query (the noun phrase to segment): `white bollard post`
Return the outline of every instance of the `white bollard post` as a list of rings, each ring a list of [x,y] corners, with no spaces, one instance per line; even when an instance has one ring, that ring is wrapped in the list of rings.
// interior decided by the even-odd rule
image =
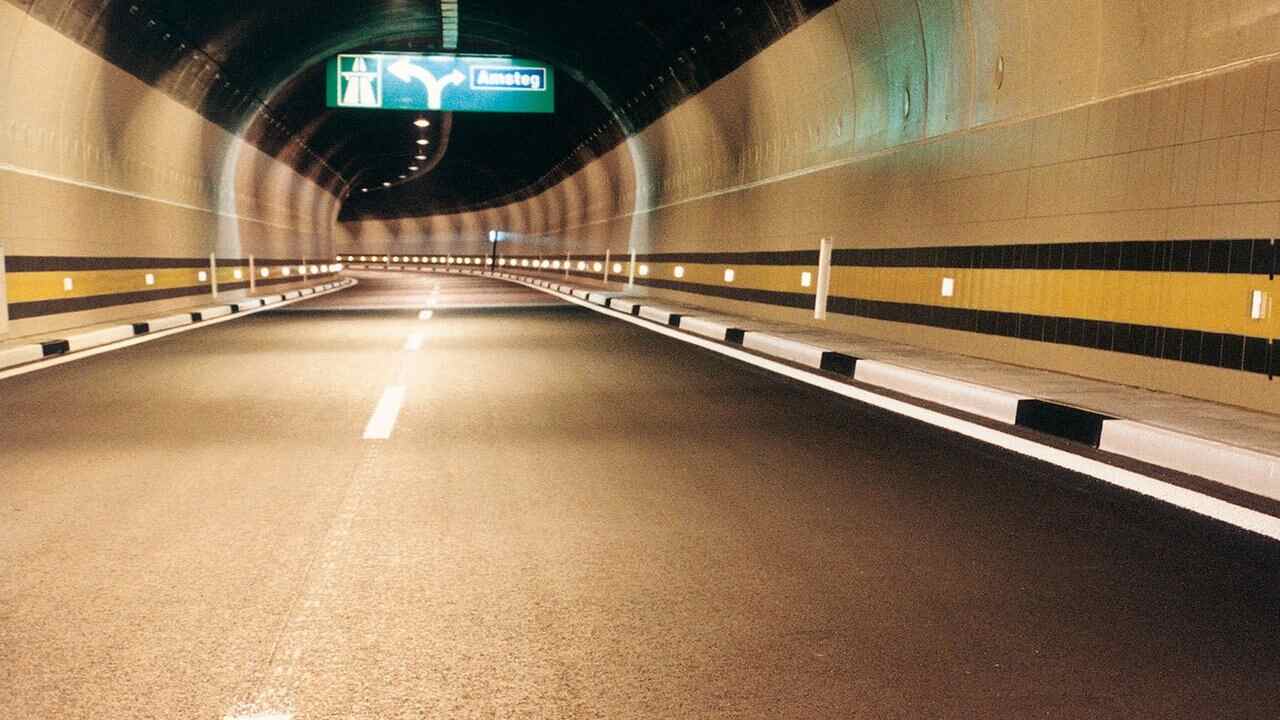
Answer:
[[[219,293],[218,290],[218,277],[217,270],[216,253],[210,253],[209,260],[209,274],[211,286],[211,294],[213,298],[217,298]]]
[[[628,287],[633,287],[634,285],[636,268],[636,252],[633,246],[630,250],[628,281]]]
[[[606,255],[604,265],[603,281],[607,284],[609,279],[611,257],[610,256],[610,250],[606,248]]]
[[[256,286],[257,274],[255,262],[255,256],[251,254],[248,259],[249,287],[250,294],[256,293]]]
[[[820,243],[818,272],[814,314],[815,319],[826,320],[831,274],[831,263],[833,247],[833,238],[823,238]]]

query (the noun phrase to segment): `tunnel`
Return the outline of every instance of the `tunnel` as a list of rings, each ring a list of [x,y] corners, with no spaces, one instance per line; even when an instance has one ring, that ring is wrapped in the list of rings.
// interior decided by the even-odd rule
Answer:
[[[0,16],[0,702],[13,717],[250,720],[504,718],[1274,718],[1280,698],[1280,319],[1280,5],[1272,0],[703,0],[354,0],[3,0]]]

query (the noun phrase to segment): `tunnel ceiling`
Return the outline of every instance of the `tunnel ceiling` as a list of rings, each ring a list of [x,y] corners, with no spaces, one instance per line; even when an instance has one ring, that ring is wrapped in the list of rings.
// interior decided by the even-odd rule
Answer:
[[[369,50],[446,52],[440,0],[372,0],[331,3],[294,0],[9,0],[130,72],[294,166],[344,199],[342,218],[418,216],[491,206],[522,198],[553,184],[750,58],[834,0],[546,0],[538,2],[458,0],[457,52],[519,54],[557,66],[557,112],[550,116],[473,113],[427,113],[431,125],[424,133],[411,124],[420,114],[389,111],[329,110],[324,103],[324,61],[338,52]],[[413,160],[419,134],[429,138],[424,161]]]

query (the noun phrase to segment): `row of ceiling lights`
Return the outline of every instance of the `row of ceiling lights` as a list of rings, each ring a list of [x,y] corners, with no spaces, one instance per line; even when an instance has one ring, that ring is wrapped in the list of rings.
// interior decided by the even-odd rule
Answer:
[[[413,157],[415,162],[425,162],[428,158],[423,149],[430,144],[430,140],[425,137],[419,137],[416,141],[417,148]],[[430,121],[422,117],[420,117],[413,121],[413,126],[424,130],[431,125]],[[419,164],[412,164],[407,167],[409,172],[416,172],[420,170]],[[384,188],[392,188],[393,182],[388,180],[381,183]],[[366,186],[361,188],[361,193],[366,193],[370,192],[370,187]],[[409,177],[405,174],[400,174],[397,179],[404,181]]]

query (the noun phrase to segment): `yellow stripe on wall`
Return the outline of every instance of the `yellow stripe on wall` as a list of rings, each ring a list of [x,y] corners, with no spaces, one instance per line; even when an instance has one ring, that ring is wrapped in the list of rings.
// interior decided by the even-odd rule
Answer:
[[[1260,321],[1250,319],[1252,291],[1261,290],[1280,302],[1280,283],[1261,275],[1076,270],[902,268],[832,267],[831,296],[879,301],[1094,320],[1272,338],[1280,335],[1280,308],[1273,309],[1269,317]],[[734,288],[812,294],[816,289],[817,267],[667,263],[643,263],[650,269],[646,278],[637,273],[637,279],[651,279]],[[955,280],[953,297],[942,296],[942,281],[948,277]],[[629,266],[624,261],[622,273],[610,273],[610,280],[625,282]],[[733,283],[723,279],[726,267],[736,271]],[[804,272],[812,274],[809,288],[801,283]],[[683,278],[675,277],[675,267],[684,267]]]
[[[7,275],[8,301],[14,303],[85,297],[90,296],[208,285],[197,280],[200,270],[192,268],[165,268],[159,269],[97,270],[87,271],[47,271],[11,273]],[[64,283],[70,277],[73,287],[66,291]],[[154,277],[154,284],[147,284],[146,277],[149,273]]]

